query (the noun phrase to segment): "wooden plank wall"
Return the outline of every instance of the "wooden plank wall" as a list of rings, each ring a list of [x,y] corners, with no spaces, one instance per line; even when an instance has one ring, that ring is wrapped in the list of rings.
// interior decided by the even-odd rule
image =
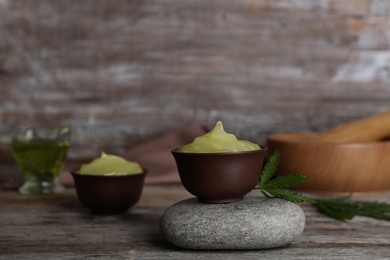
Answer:
[[[9,141],[13,130],[26,125],[48,123],[56,125],[70,125],[73,130],[70,159],[86,159],[97,155],[102,150],[120,154],[133,145],[186,124],[199,123],[211,128],[217,120],[222,120],[227,130],[243,138],[263,144],[268,134],[289,131],[323,131],[342,123],[390,109],[390,1],[382,0],[177,0],[104,0],[60,1],[38,0],[0,0],[0,158],[9,159]]]

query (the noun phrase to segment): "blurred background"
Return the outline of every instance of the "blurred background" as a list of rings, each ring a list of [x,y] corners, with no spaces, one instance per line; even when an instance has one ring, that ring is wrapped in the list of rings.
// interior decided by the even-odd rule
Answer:
[[[231,0],[132,0],[91,0],[69,1],[29,0],[0,0],[0,162],[12,162],[9,144],[14,130],[28,125],[45,124],[72,127],[72,145],[68,156],[70,160],[88,160],[103,151],[120,154],[135,145],[188,124],[197,123],[210,128],[219,120],[223,121],[226,130],[241,138],[264,144],[268,135],[279,132],[302,131],[324,131],[343,123],[390,109],[390,0]]]

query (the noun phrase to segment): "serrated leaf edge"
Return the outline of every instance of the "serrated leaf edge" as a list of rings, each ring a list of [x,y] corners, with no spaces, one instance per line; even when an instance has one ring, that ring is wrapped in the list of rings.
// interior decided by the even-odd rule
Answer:
[[[316,205],[317,201],[297,192],[287,189],[263,189],[261,191],[264,195],[265,193],[267,197],[284,199],[285,200],[296,203],[306,202],[311,203]]]
[[[310,179],[310,177],[306,176],[296,173],[292,174],[283,176],[278,176],[270,180],[264,184],[263,184],[262,188],[267,189],[283,189],[296,187],[298,185]]]
[[[263,187],[263,185],[269,181],[275,174],[277,169],[278,169],[280,160],[280,152],[279,150],[275,150],[273,154],[269,157],[268,161],[265,165],[262,171],[260,179],[258,183],[259,188]]]

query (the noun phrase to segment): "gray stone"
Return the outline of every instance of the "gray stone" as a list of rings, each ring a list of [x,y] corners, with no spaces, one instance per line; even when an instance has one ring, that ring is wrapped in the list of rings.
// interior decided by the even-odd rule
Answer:
[[[247,197],[243,200],[238,202],[226,204],[203,204],[198,202],[195,198],[182,201],[175,204],[166,210],[161,219],[160,227],[167,241],[176,246],[189,249],[261,249],[279,247],[286,245],[292,242],[303,232],[305,224],[305,216],[303,211],[299,205],[284,200],[272,198],[272,199],[260,197]]]

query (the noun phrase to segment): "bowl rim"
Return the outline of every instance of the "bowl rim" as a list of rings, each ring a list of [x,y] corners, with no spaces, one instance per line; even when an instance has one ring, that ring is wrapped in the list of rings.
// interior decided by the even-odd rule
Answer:
[[[127,178],[136,176],[140,176],[144,175],[145,177],[148,173],[148,171],[147,169],[142,167],[142,171],[143,170],[141,173],[122,175],[100,175],[84,174],[78,173],[77,170],[80,169],[80,166],[69,171],[72,175],[81,176],[85,176],[88,178],[94,178],[98,177],[103,178]]]
[[[271,135],[267,137],[267,143],[270,147],[269,142],[274,142],[290,144],[308,145],[319,146],[319,145],[326,146],[342,146],[346,147],[367,146],[377,146],[390,145],[390,140],[377,141],[365,142],[343,142],[321,141],[311,141],[307,138],[312,137],[319,136],[319,133],[313,132],[282,132],[280,133],[276,133]],[[290,136],[295,138],[285,138]]]
[[[171,152],[173,154],[179,154],[194,155],[205,156],[209,156],[222,155],[220,156],[227,155],[232,155],[247,154],[260,153],[267,152],[269,147],[265,146],[260,149],[256,150],[245,151],[233,152],[218,152],[212,153],[214,152],[201,153],[197,153],[179,152],[177,151],[179,148],[172,149]]]

